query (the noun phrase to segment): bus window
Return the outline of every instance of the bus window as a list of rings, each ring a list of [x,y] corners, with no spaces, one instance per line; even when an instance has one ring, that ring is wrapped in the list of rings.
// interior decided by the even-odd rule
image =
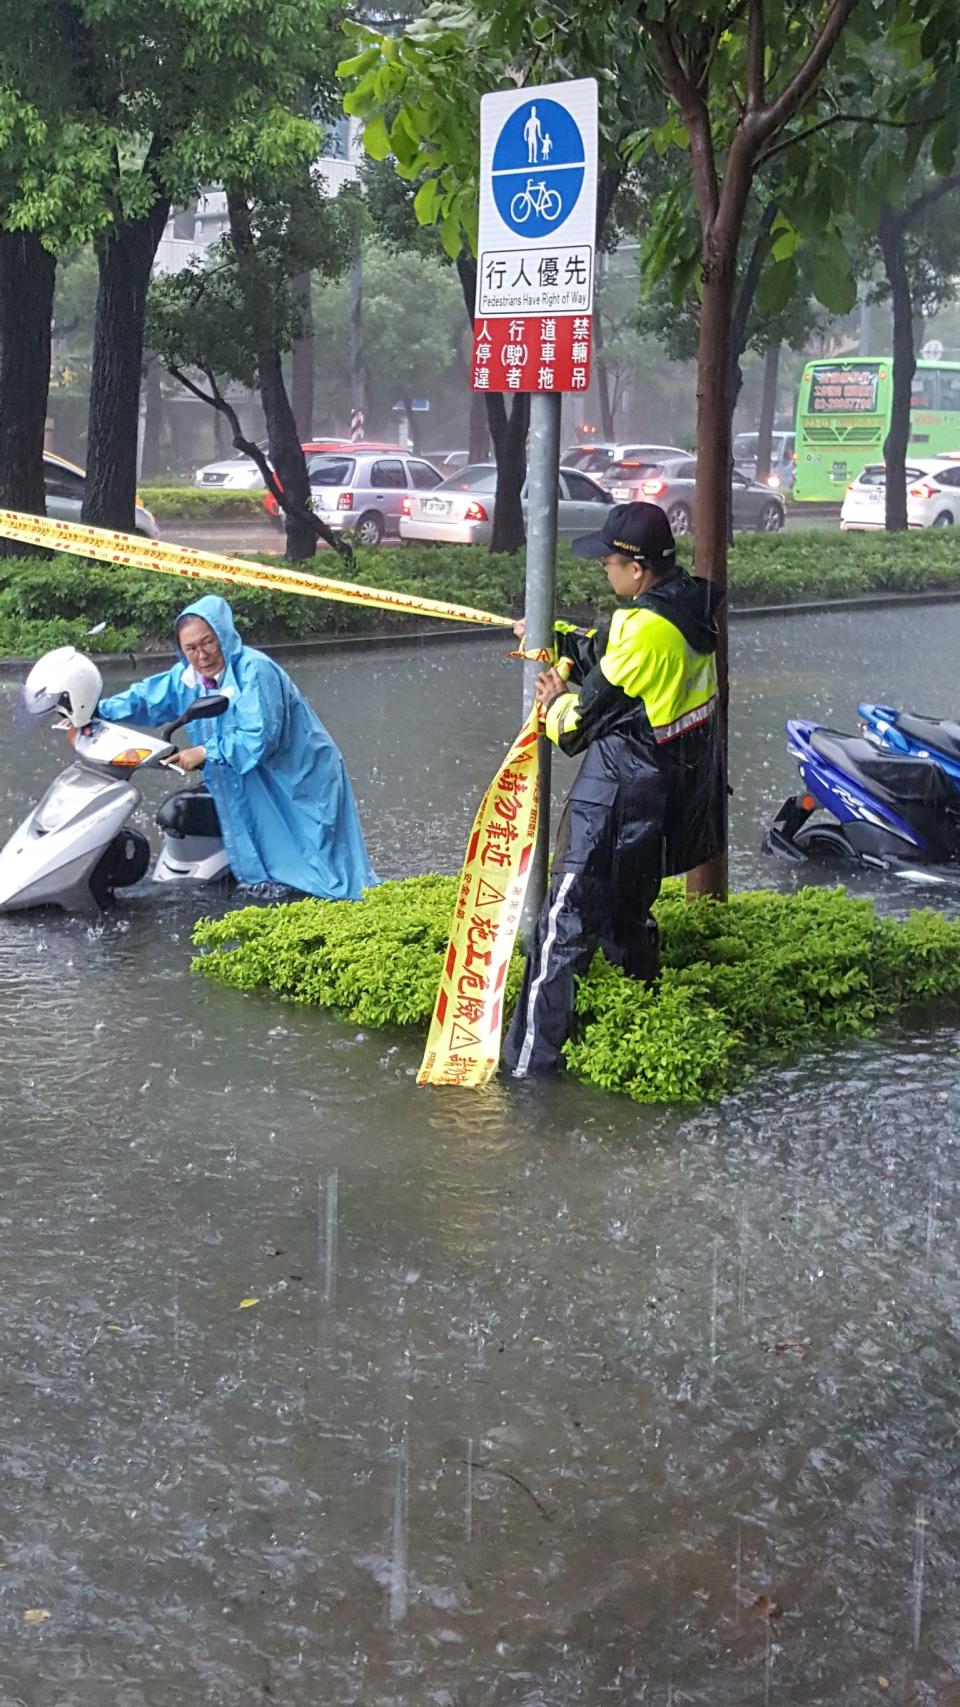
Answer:
[[[834,414],[867,414],[876,412],[880,368],[878,363],[859,363],[855,365],[819,364],[813,367],[810,378],[809,413],[813,415]]]
[[[940,408],[947,412],[960,412],[960,371],[942,369],[939,374],[940,388]]]
[[[918,368],[914,375],[911,390],[911,410],[931,410],[938,407],[938,383],[939,376],[936,370]]]

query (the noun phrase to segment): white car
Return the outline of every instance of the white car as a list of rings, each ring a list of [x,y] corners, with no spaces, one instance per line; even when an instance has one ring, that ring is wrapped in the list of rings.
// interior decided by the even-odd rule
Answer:
[[[906,465],[908,527],[913,528],[949,526],[960,522],[960,452],[921,459],[911,458]],[[885,523],[886,473],[884,463],[868,465],[848,487],[842,504],[840,526],[843,531],[883,530]]]
[[[195,485],[234,490],[249,490],[262,489],[264,485],[263,477],[258,467],[246,454],[238,452],[229,458],[205,465],[195,471]],[[265,443],[259,447],[265,451],[267,447]]]
[[[407,495],[402,501],[399,529],[402,540],[450,544],[489,544],[492,533],[497,475],[495,464],[474,464],[466,467],[438,484],[432,491]],[[560,470],[560,489],[558,507],[558,533],[560,537],[573,537],[593,531],[601,525],[604,513],[613,501],[598,483],[577,471],[564,468]],[[526,517],[527,489],[525,484],[522,494],[523,511]]]
[[[85,484],[85,471],[77,465],[52,452],[44,452],[44,464],[47,517],[80,523]],[[159,537],[159,528],[153,515],[143,504],[138,493],[135,512],[135,533],[154,540]]]

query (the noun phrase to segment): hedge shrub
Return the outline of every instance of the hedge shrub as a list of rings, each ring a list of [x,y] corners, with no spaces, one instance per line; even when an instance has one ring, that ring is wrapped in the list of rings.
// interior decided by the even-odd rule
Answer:
[[[776,536],[740,536],[730,556],[731,603],[736,607],[789,603],[811,598],[856,596],[882,592],[960,589],[960,530],[930,530],[906,535],[843,535],[814,531]],[[159,640],[168,645],[172,620],[189,593],[181,579],[131,571],[68,556],[48,558],[0,559],[0,650],[7,654],[36,654],[38,625],[60,620],[89,627],[102,620],[124,636],[117,649]],[[522,610],[523,560],[474,547],[425,545],[359,551],[356,579],[369,585],[450,600],[509,615]],[[226,589],[244,636],[267,643],[349,633],[403,631],[412,619],[278,593]],[[613,602],[600,567],[577,560],[564,544],[558,558],[558,608],[580,618],[611,610]],[[320,551],[306,568],[327,578],[343,568],[333,551]],[[189,595],[225,591],[221,583],[194,583]],[[689,543],[681,541],[681,558],[689,562]],[[99,642],[101,650],[114,649],[107,636]],[[258,559],[276,567],[275,555]]]
[[[644,1103],[714,1098],[731,1089],[760,1063],[783,1058],[834,1037],[871,1035],[879,1021],[920,1004],[942,1005],[960,1000],[960,923],[930,911],[915,912],[904,922],[879,916],[869,902],[813,886],[790,895],[764,891],[735,895],[726,905],[707,900],[687,902],[677,881],[667,884],[656,910],[662,933],[662,973],[649,990],[626,978],[598,955],[578,994],[579,1031],[565,1050],[570,1071],[589,1082]],[[286,999],[327,1008],[361,1025],[427,1027],[434,1003],[457,883],[455,878],[431,875],[384,883],[353,904],[309,900],[268,908],[251,907],[196,925],[194,970],[231,988],[266,990]],[[507,1008],[516,1000],[523,960],[516,952],[507,986]]]
[[[203,522],[207,521],[267,519],[263,507],[264,489],[241,490],[182,486],[157,485],[141,487],[141,498],[160,524],[180,520]]]

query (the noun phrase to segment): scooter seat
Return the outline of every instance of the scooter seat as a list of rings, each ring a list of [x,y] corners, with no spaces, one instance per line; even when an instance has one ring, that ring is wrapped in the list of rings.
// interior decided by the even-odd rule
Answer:
[[[930,749],[960,762],[960,723],[950,720],[941,720],[915,714],[901,713],[896,720],[896,726],[904,735]]]
[[[941,800],[956,800],[956,791],[932,759],[881,753],[866,739],[826,729],[817,729],[810,733],[810,744],[814,752],[852,780],[858,782],[877,798],[889,804],[912,802],[934,805]]]
[[[180,790],[167,797],[159,807],[156,817],[157,826],[166,833],[174,837],[218,838],[222,833],[215,804],[206,788]]]

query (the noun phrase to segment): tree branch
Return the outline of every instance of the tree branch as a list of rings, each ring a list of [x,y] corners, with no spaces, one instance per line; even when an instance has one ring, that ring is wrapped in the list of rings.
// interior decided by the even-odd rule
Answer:
[[[763,106],[765,97],[765,49],[764,0],[750,0],[747,32],[746,55],[746,112],[757,113]]]
[[[957,172],[943,179],[936,185],[919,196],[896,216],[899,223],[904,227],[910,224],[921,211],[938,201],[941,197],[960,186],[960,172]]]
[[[839,123],[865,124],[880,128],[904,129],[925,126],[932,121],[926,118],[919,119],[895,120],[866,114],[834,113],[792,136],[786,137],[761,153],[755,162],[758,167],[782,152],[818,132]]]
[[[753,121],[755,141],[762,142],[784,128],[814,85],[829,59],[857,0],[832,0],[826,20],[805,61],[790,79],[778,97],[757,114]]]
[[[718,210],[719,194],[711,123],[705,99],[699,88],[691,82],[681,63],[668,28],[662,21],[645,19],[641,13],[641,20],[653,44],[664,80],[680,111],[689,133],[695,192],[703,237],[707,240]]]
[[[285,514],[292,513],[302,520],[302,513],[298,507],[291,505],[274,471],[258,445],[244,436],[237,414],[224,396],[211,369],[205,366],[201,369],[210,388],[208,392],[203,390],[177,364],[167,361],[165,365],[169,373],[192,394],[224,415],[232,430],[232,441],[234,448],[251,458],[259,469],[265,485]],[[355,557],[349,544],[334,534],[311,510],[307,515],[316,535],[341,554],[351,571],[355,568]]]

